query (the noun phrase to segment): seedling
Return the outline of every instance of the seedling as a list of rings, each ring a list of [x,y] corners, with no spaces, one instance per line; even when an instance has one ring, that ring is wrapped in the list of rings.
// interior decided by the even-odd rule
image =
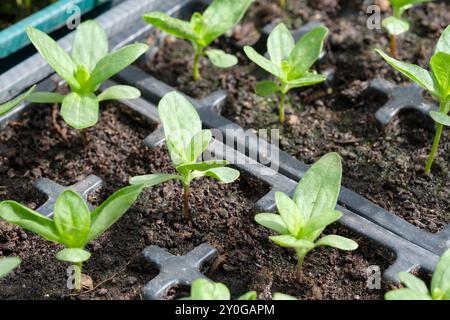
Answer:
[[[12,100],[4,104],[0,105],[0,115],[2,115],[10,111],[14,108],[20,103],[24,100],[28,98],[28,96],[32,93],[35,88],[35,85],[28,90],[28,91]]]
[[[431,287],[431,293],[428,289],[426,285],[422,280],[411,274],[406,272],[402,272],[398,275],[400,282],[406,287],[399,289],[393,290],[385,294],[385,300],[450,300],[450,250],[447,250],[441,257],[436,267],[435,273],[432,278]]]
[[[144,185],[148,187],[172,180],[177,180],[182,183],[184,191],[184,204],[183,211],[185,219],[189,221],[189,203],[190,183],[195,179],[206,177],[211,177],[222,183],[230,183],[236,180],[240,176],[239,171],[226,167],[230,162],[223,160],[213,160],[196,162],[197,160],[207,148],[212,138],[212,134],[210,130],[202,130],[202,124],[198,114],[193,106],[185,97],[180,94],[175,92],[171,92],[164,96],[160,102],[158,108],[161,121],[165,132],[166,144],[169,151],[172,162],[178,174],[153,174],[135,177],[130,180],[130,184],[135,185]]]
[[[283,9],[286,9],[286,0],[279,0],[280,7]]]
[[[0,258],[0,279],[4,278],[16,268],[20,265],[21,261],[19,258],[15,257],[8,257],[6,258]]]
[[[402,18],[405,11],[413,7],[413,5],[431,1],[433,0],[390,0],[392,7],[393,15],[383,20],[382,25],[385,28],[389,35],[390,41],[390,52],[393,57],[397,57],[397,44],[396,37],[400,35],[409,31],[410,27],[410,23],[406,20]]]
[[[227,286],[221,283],[215,283],[205,279],[198,279],[193,282],[191,289],[191,293],[190,297],[184,298],[180,300],[231,300],[231,296],[230,291]],[[238,300],[257,300],[257,294],[255,291],[251,291],[238,298]],[[295,298],[284,294],[278,293],[273,294],[273,300],[298,300]]]
[[[91,20],[85,22],[78,27],[70,57],[56,42],[43,32],[32,27],[27,27],[27,33],[31,41],[42,56],[48,63],[69,85],[71,92],[65,96],[61,94],[49,92],[37,92],[32,94],[28,100],[37,103],[62,103],[61,114],[65,122],[70,126],[76,129],[83,129],[94,126],[98,122],[99,112],[99,102],[108,100],[133,99],[140,97],[140,92],[136,88],[123,85],[113,86],[107,89],[97,96],[96,92],[101,84],[131,64],[149,48],[144,44],[134,44],[126,46],[112,53],[108,53],[108,43],[107,36],[104,30],[97,22]]]
[[[88,260],[91,255],[85,248],[87,244],[98,237],[111,227],[131,206],[136,200],[142,190],[142,186],[129,186],[116,192],[94,211],[90,212],[87,204],[79,194],[71,190],[64,191],[58,198],[55,204],[53,220],[43,216],[37,212],[26,207],[14,201],[4,201],[0,203],[0,217],[6,221],[15,225],[19,226],[40,236],[47,240],[63,245],[66,248],[55,254],[58,260],[71,263],[75,269],[74,280],[75,280],[74,287],[77,291],[81,289],[81,279],[82,263]]]
[[[328,28],[321,26],[316,28],[305,34],[296,45],[295,40],[287,28],[284,24],[279,24],[270,34],[267,42],[267,46],[270,57],[270,61],[259,54],[252,47],[246,46],[244,50],[249,59],[277,78],[277,82],[271,81],[262,81],[256,84],[256,93],[261,96],[266,97],[276,93],[280,92],[279,116],[280,123],[284,125],[285,119],[285,102],[286,94],[292,89],[308,86],[324,82],[326,80],[326,76],[309,71],[312,66],[318,59],[322,50],[325,38],[328,33]]]
[[[179,38],[191,41],[195,53],[193,65],[193,79],[196,81],[200,79],[199,62],[201,57],[206,55],[213,64],[220,68],[228,68],[237,64],[238,61],[236,57],[218,49],[205,50],[211,43],[231,29],[241,20],[253,0],[214,0],[202,14],[198,12],[194,13],[189,22],[177,19],[160,12],[153,12],[145,14],[143,18],[146,22],[155,26],[165,32],[173,35]]]
[[[450,110],[450,75],[448,71],[450,68],[450,24],[444,31],[437,44],[435,53],[430,60],[431,72],[428,71],[416,65],[400,61],[390,57],[380,50],[375,50],[394,68],[410,79],[414,81],[428,91],[439,101],[440,107],[438,112],[434,111],[430,112],[430,116],[436,123],[436,131],[433,145],[425,169],[425,174],[429,174],[437,151],[439,146],[444,126],[450,126],[450,118],[448,114]]]
[[[275,198],[279,214],[263,213],[256,215],[255,219],[257,223],[280,234],[269,238],[281,247],[295,249],[298,257],[297,271],[299,278],[302,274],[302,268],[305,257],[311,250],[323,246],[329,246],[343,250],[355,250],[359,246],[355,241],[336,235],[328,235],[316,240],[320,236],[327,226],[341,219],[342,213],[335,209],[340,190],[342,174],[342,166],[340,156],[334,152],[324,156],[311,167],[300,181],[292,199],[284,193],[277,192]]]

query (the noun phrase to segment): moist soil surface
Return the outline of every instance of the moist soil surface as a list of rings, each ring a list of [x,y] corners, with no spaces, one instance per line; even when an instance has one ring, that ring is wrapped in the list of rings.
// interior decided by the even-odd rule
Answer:
[[[329,248],[318,249],[307,257],[304,267],[304,277],[298,281],[295,276],[295,252],[277,247],[268,240],[269,232],[254,222],[254,203],[270,189],[253,178],[243,176],[234,184],[222,185],[208,179],[194,182],[192,187],[191,206],[192,221],[185,223],[181,217],[181,187],[173,182],[145,190],[138,201],[121,220],[102,236],[88,245],[87,249],[94,255],[84,266],[83,272],[92,278],[95,288],[74,297],[66,287],[68,265],[55,259],[55,254],[61,247],[5,222],[0,222],[0,256],[19,256],[23,261],[22,265],[1,282],[0,299],[142,299],[141,292],[146,283],[157,275],[157,269],[140,256],[145,246],[156,245],[167,249],[174,254],[184,254],[203,242],[207,242],[216,247],[220,255],[208,271],[210,279],[226,282],[235,297],[249,290],[257,290],[261,299],[269,299],[271,292],[283,292],[304,299],[381,299],[384,291],[366,289],[366,271],[369,266],[378,265],[383,270],[389,266],[390,253],[337,225],[326,232],[345,235],[358,241],[360,248],[354,252],[342,252]],[[86,142],[78,132],[65,126],[60,117],[52,122],[52,107],[38,105],[7,126],[0,136],[0,177],[2,182],[1,199],[13,199],[35,209],[45,201],[45,197],[37,192],[32,185],[39,178],[46,177],[64,185],[70,185],[93,173],[104,179],[104,186],[89,199],[96,206],[119,188],[126,186],[129,177],[142,174],[173,171],[166,148],[148,148],[143,145],[143,140],[154,128],[119,104],[111,104],[102,109],[99,124],[85,132]]]
[[[281,130],[281,148],[305,163],[311,164],[327,152],[336,151],[343,157],[344,169],[343,184],[386,209],[427,231],[437,232],[450,223],[450,181],[449,177],[450,149],[450,132],[445,130],[431,174],[425,177],[423,172],[434,135],[425,126],[421,115],[411,111],[404,111],[383,129],[377,124],[374,114],[388,100],[385,96],[368,91],[370,81],[378,77],[384,78],[400,84],[409,82],[390,68],[373,50],[378,47],[388,52],[388,39],[382,30],[369,30],[366,26],[368,1],[315,0],[311,1],[289,0],[287,13],[283,13],[277,6],[276,1],[258,0],[241,23],[232,33],[216,41],[213,45],[239,56],[239,65],[229,69],[218,69],[203,59],[201,71],[203,79],[197,82],[192,81],[191,74],[193,52],[188,42],[167,37],[161,49],[140,65],[149,73],[193,97],[203,97],[218,89],[226,90],[229,96],[223,111],[224,116],[246,128],[258,129],[262,128],[279,129],[277,108],[278,100],[276,96],[265,98],[258,97],[254,92],[255,83],[268,77],[246,58],[241,47],[246,44],[252,45],[258,40],[260,27],[271,22],[284,21],[292,28],[296,28],[310,21],[322,21],[330,30],[330,35],[326,43],[326,56],[314,67],[320,72],[333,72],[326,84],[291,91],[288,97],[290,105],[287,111],[287,123]],[[409,10],[405,16],[411,23],[411,32],[399,38],[399,59],[426,66],[441,33],[450,22],[450,5],[443,0],[416,6],[413,10]],[[155,34],[148,39],[151,44],[154,40]],[[388,11],[384,10],[381,15],[386,16]],[[376,1],[382,4],[387,1]]]

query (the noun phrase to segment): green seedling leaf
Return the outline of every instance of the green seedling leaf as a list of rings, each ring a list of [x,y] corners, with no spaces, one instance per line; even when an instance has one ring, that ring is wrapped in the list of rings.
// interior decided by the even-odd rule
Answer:
[[[2,115],[12,110],[13,109],[20,103],[29,97],[35,88],[37,86],[32,86],[28,91],[12,100],[4,104],[0,105],[0,115]]]
[[[202,124],[199,116],[193,105],[182,95],[176,92],[172,92],[165,95],[161,100],[158,106],[159,115],[163,126],[166,139],[166,144],[170,154],[173,164],[179,175],[160,174],[133,178],[129,181],[133,184],[142,184],[149,186],[175,179],[181,181],[184,189],[184,215],[187,220],[189,217],[189,209],[187,205],[189,196],[189,187],[192,180],[207,176],[212,177],[222,183],[230,183],[236,180],[239,176],[239,171],[225,167],[229,162],[220,160],[201,161],[197,162],[197,159],[208,146],[212,137],[210,130],[202,130]]]
[[[298,299],[289,295],[280,293],[274,293],[273,298],[273,300],[279,300],[277,301],[283,300],[287,300],[285,301],[292,300],[298,300]]]
[[[448,25],[441,35],[441,36],[436,46],[436,52],[444,52],[448,54],[450,54],[450,25]]]
[[[217,67],[222,68],[229,68],[237,64],[238,60],[236,56],[229,54],[228,54],[222,50],[215,49],[213,50],[207,50],[205,53],[213,64]]]
[[[68,247],[72,247],[76,248],[83,247],[90,229],[91,218],[89,209],[83,198],[77,193],[70,190],[65,190],[58,198],[55,204],[54,211],[54,222],[60,236],[59,242]]]
[[[72,51],[72,58],[75,64],[85,66],[89,72],[92,72],[99,61],[108,54],[108,39],[105,31],[95,20],[89,20],[79,26],[76,33]]]
[[[94,94],[86,95],[81,95],[77,93],[73,92],[64,97],[64,99],[62,103],[61,114],[65,122],[74,128],[79,129],[84,129],[93,126],[97,123],[99,114],[99,103],[98,99]]]
[[[27,27],[26,31],[31,41],[42,56],[47,62],[63,79],[67,81],[72,88],[72,90],[79,90],[80,86],[78,82],[75,78],[76,65],[71,58],[56,42],[43,32],[32,27]]]
[[[61,94],[50,92],[35,92],[31,94],[27,100],[34,103],[62,103],[64,99],[65,96]]]
[[[386,61],[387,63],[410,79],[417,83],[424,88],[439,101],[440,105],[439,112],[431,112],[430,115],[436,123],[436,131],[433,144],[425,169],[425,175],[431,172],[432,165],[439,146],[443,130],[443,126],[447,126],[450,124],[448,115],[450,103],[450,49],[449,45],[450,41],[450,30],[448,26],[441,36],[436,47],[436,52],[430,60],[431,72],[416,65],[400,61],[392,58],[385,54],[380,50],[376,50]]]
[[[402,19],[391,16],[383,20],[382,25],[388,32],[391,35],[397,36],[402,34],[408,32],[410,28],[410,23]]]
[[[147,187],[155,186],[168,181],[173,180],[177,180],[181,179],[181,176],[177,175],[169,174],[153,174],[149,175],[138,176],[131,178],[129,183],[132,185],[144,185]]]
[[[357,250],[358,244],[352,240],[336,235],[325,236],[316,241],[326,227],[340,219],[343,214],[335,210],[340,189],[342,173],[341,157],[335,153],[330,153],[321,158],[306,172],[295,191],[293,199],[280,192],[275,195],[276,204],[279,214],[262,213],[255,216],[255,222],[276,232],[281,235],[268,237],[273,242],[282,247],[296,249],[298,260],[298,269],[300,273],[305,256],[316,247],[329,246],[344,250]]]
[[[195,33],[191,27],[190,23],[174,18],[165,14],[161,12],[152,12],[144,15],[143,17],[144,21],[148,23],[153,25],[159,29],[165,32],[175,36],[179,38],[184,39],[195,41],[196,37]]]
[[[31,95],[29,100],[36,103],[62,103],[61,114],[66,123],[76,129],[84,129],[95,125],[98,121],[99,105],[100,101],[116,99],[133,99],[140,96],[139,90],[126,86],[116,86],[108,89],[97,97],[95,93],[102,83],[125,68],[132,63],[149,48],[144,44],[136,44],[130,45],[108,54],[108,42],[106,32],[96,21],[88,20],[80,25],[76,32],[71,57],[52,39],[44,33],[32,27],[27,27],[27,32],[32,42],[46,61],[70,86],[71,92],[65,96],[55,93],[38,92]]]
[[[279,109],[280,117],[280,122],[284,124],[285,95],[292,89],[320,83],[326,80],[325,76],[308,71],[318,59],[323,48],[323,44],[328,33],[328,28],[321,26],[312,30],[305,35],[295,44],[294,40],[291,34],[284,24],[279,24],[271,33],[268,39],[267,46],[271,60],[267,59],[258,53],[253,48],[248,46],[244,47],[244,51],[249,59],[262,68],[277,78],[279,85],[271,81],[264,81],[257,84],[256,89],[257,94],[264,97],[269,96],[277,92],[281,94]]]
[[[15,257],[8,257],[6,258],[0,258],[0,279],[4,278],[16,268],[20,265],[21,261],[19,258]]]
[[[280,66],[283,61],[288,59],[295,46],[295,41],[293,37],[290,32],[284,24],[278,24],[268,37],[267,46],[271,61],[275,65]]]
[[[255,221],[259,224],[278,233],[278,234],[285,235],[289,234],[286,224],[281,216],[277,214],[267,213],[260,213],[255,216]]]
[[[254,301],[257,300],[257,293],[255,291],[251,291],[247,293],[238,298],[238,300],[250,301]]]
[[[133,87],[125,85],[117,85],[109,88],[102,92],[98,97],[99,101],[114,100],[132,99],[136,99],[140,97],[141,95],[140,91],[137,89]]]
[[[261,81],[256,84],[256,92],[259,96],[266,97],[270,96],[280,91],[281,90],[279,86],[275,82],[271,81]]]
[[[195,53],[193,67],[193,76],[194,80],[198,80],[200,76],[199,67],[199,58],[206,55],[214,65],[220,68],[228,68],[235,65],[238,61],[236,57],[226,53],[221,50],[205,50],[212,42],[233,28],[242,18],[253,0],[214,0],[203,13],[195,12],[192,16],[189,22],[183,21],[169,16],[160,12],[153,12],[145,14],[143,18],[146,22],[155,26],[165,32],[173,35],[179,38],[188,40],[192,43]]]
[[[57,198],[54,209],[54,220],[50,219],[14,201],[4,201],[0,203],[0,218],[12,224],[19,226],[48,240],[65,246],[64,250],[58,252],[56,256],[58,260],[69,262],[77,266],[78,270],[75,274],[76,289],[79,290],[81,281],[81,263],[88,260],[91,254],[83,249],[90,242],[102,234],[114,224],[132,205],[136,200],[143,189],[142,185],[136,186],[130,186],[119,190],[110,197],[93,212],[89,212],[88,205],[81,196],[74,191],[70,190],[66,190]]]
[[[441,112],[431,111],[430,113],[430,117],[437,123],[446,126],[450,126],[450,116]]]
[[[90,259],[91,255],[90,253],[82,249],[72,249],[68,248],[70,249],[64,249],[60,251],[56,254],[56,258],[61,261],[68,262],[74,264],[81,263],[86,261]]]
[[[395,69],[410,79],[414,81],[427,90],[435,96],[439,96],[439,91],[435,84],[432,74],[426,70],[416,65],[403,62],[390,57],[382,51],[377,49],[376,52],[380,54],[386,62],[392,66]]]
[[[399,280],[406,288],[397,289],[390,291],[385,295],[385,300],[450,300],[450,248],[441,256],[434,272],[431,283],[431,294],[424,282],[415,276],[405,272],[400,272],[398,275]]]

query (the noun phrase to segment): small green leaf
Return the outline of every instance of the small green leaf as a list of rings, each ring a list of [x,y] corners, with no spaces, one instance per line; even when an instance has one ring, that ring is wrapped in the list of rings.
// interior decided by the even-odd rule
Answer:
[[[409,22],[399,18],[393,17],[395,16],[391,16],[383,20],[382,25],[388,32],[391,35],[397,36],[407,32],[410,28],[410,26]]]
[[[149,187],[161,184],[162,183],[172,180],[179,180],[182,178],[178,175],[168,174],[151,174],[149,175],[137,176],[130,179],[129,183],[132,185],[145,185],[145,187]]]
[[[88,87],[91,92],[95,91],[99,85],[124,69],[130,65],[135,61],[143,54],[148,50],[148,46],[144,44],[133,44],[124,47],[116,51],[105,56],[99,60],[94,69],[89,80]]]
[[[21,227],[42,237],[47,240],[59,243],[59,234],[53,220],[50,219],[26,207],[19,203],[12,201],[4,201],[0,203],[0,218],[10,223]]]
[[[279,23],[270,34],[268,38],[267,45],[268,50],[271,60],[274,65],[281,66],[282,61],[287,60],[295,46],[295,41],[291,33],[283,23]]]
[[[448,25],[444,31],[443,31],[439,40],[436,46],[436,52],[446,52],[444,53],[450,54],[450,25]]]
[[[281,216],[277,214],[267,213],[260,213],[255,216],[255,221],[259,224],[276,232],[282,235],[286,235],[290,233],[289,232],[285,223]]]
[[[197,160],[206,149],[208,146],[212,138],[212,132],[209,130],[202,130],[195,135],[187,147],[185,152],[188,157],[188,162],[193,162]]]
[[[0,258],[0,279],[3,278],[13,271],[16,268],[20,265],[21,261],[19,258],[15,257],[9,257],[5,258]]]
[[[307,223],[304,230],[305,234],[313,233],[313,232],[318,230],[322,230],[333,223],[337,221],[342,217],[342,213],[336,210],[332,210],[334,211],[326,212],[314,215],[311,218]]]
[[[410,79],[414,81],[427,90],[434,96],[439,96],[439,90],[436,86],[432,74],[426,70],[416,65],[407,63],[394,59],[390,57],[380,50],[376,49],[376,52],[380,54],[387,63]]]
[[[0,105],[0,115],[2,115],[10,111],[14,108],[20,103],[24,100],[28,98],[35,88],[37,86],[32,86],[28,91],[12,100],[2,105]]]
[[[74,76],[77,67],[68,54],[51,38],[48,35],[41,31],[32,27],[27,27],[26,31],[31,41],[42,56],[47,62],[62,78],[66,80],[73,90],[77,90],[81,88]]]
[[[450,94],[450,54],[442,52],[437,52],[431,59],[430,63],[434,76],[438,83],[440,88],[440,94],[441,98],[447,98]]]
[[[136,99],[140,97],[141,95],[140,91],[137,89],[133,87],[125,85],[118,85],[110,87],[102,92],[98,97],[98,101],[115,100]]]
[[[267,59],[254,50],[253,48],[249,46],[245,46],[244,51],[249,59],[266,71],[275,76],[279,78],[283,77],[282,76],[282,72],[279,66],[274,65],[271,61]]]
[[[450,126],[450,116],[441,112],[434,111],[430,111],[430,117],[437,123],[441,124],[445,126]]]
[[[57,93],[51,92],[36,92],[31,94],[27,100],[34,103],[62,103],[64,99],[65,96]]]
[[[318,59],[322,51],[325,39],[329,31],[327,27],[320,26],[315,28],[303,36],[297,43],[291,53],[289,59],[289,63],[293,68],[291,72],[290,79],[294,79],[302,75],[309,70]]]
[[[217,168],[202,172],[203,176],[206,176],[211,177],[218,181],[222,183],[231,183],[238,179],[240,175],[240,171],[231,168],[223,167],[221,168]]]
[[[56,254],[56,258],[61,261],[68,262],[73,264],[80,263],[84,262],[90,259],[91,255],[91,253],[79,248],[68,248],[60,251]]]
[[[267,81],[262,81],[257,83],[256,86],[256,92],[259,96],[266,97],[270,96],[279,91],[280,91],[280,87],[274,82],[265,80]]]
[[[350,239],[341,236],[335,235],[329,235],[323,237],[318,241],[316,242],[315,247],[326,246],[328,246],[342,250],[349,251],[355,250],[358,248],[358,244],[354,241]]]
[[[274,293],[272,299],[275,300],[279,300],[277,301],[284,300],[286,301],[291,300],[298,300],[298,299],[289,295],[284,294],[280,293]]]
[[[165,32],[173,35],[181,39],[196,40],[196,34],[192,29],[190,23],[174,18],[165,14],[161,12],[152,12],[144,15],[143,18],[146,22],[155,26]]]
[[[208,57],[213,64],[217,67],[222,68],[229,68],[237,64],[238,60],[236,56],[229,54],[228,54],[222,50],[214,49],[212,50],[208,50],[205,52]]]
[[[213,283],[208,280],[204,279],[198,279],[193,282],[191,289],[191,295],[190,300],[230,300],[231,296],[229,290],[224,284],[220,283]]]
[[[429,295],[429,292],[427,287],[424,282],[415,276],[407,272],[400,272],[398,275],[400,282],[410,289],[411,289],[416,292],[421,293],[425,295]]]
[[[450,300],[450,248],[442,255],[436,267],[435,273],[433,275],[431,285],[431,292],[433,299],[437,300],[445,298]]]
[[[189,145],[193,137],[202,130],[202,124],[199,116],[192,104],[182,95],[176,92],[171,92],[164,96],[159,103],[158,108],[159,113],[166,137],[167,144],[173,163],[177,166],[186,162],[189,156],[185,154],[186,147]]]
[[[72,51],[72,58],[76,65],[84,65],[91,74],[99,60],[108,54],[108,41],[106,33],[99,23],[93,20],[88,20],[81,24],[77,29]]]
[[[183,164],[175,168],[181,173],[184,173],[192,170],[199,171],[203,172],[209,170],[223,167],[229,164],[229,162],[225,160],[209,160],[209,161],[194,163]]]
[[[306,240],[299,240],[292,236],[288,235],[282,235],[278,236],[272,236],[268,238],[278,245],[282,247],[289,248],[310,250],[314,248],[314,243],[310,241]]]
[[[298,207],[294,201],[285,194],[281,192],[277,192],[275,195],[276,204],[278,211],[291,235],[296,236],[298,235],[305,222],[300,212]]]
[[[94,126],[97,123],[99,115],[99,103],[98,99],[95,95],[91,94],[87,95],[81,95],[77,93],[73,92],[65,96],[62,105],[61,111],[61,115],[66,123],[76,129],[83,129]]]
[[[135,185],[123,188],[117,191],[112,195],[96,209],[91,213],[91,228],[88,236],[86,242],[87,243],[93,240],[102,234],[107,230],[118,220],[125,214],[138,198],[144,187],[143,185]]]
[[[431,300],[429,296],[423,294],[407,288],[403,288],[401,289],[393,290],[385,294],[385,299],[388,300],[406,300],[410,301],[425,300]]]
[[[318,84],[323,82],[326,81],[327,77],[323,75],[319,74],[311,73],[307,73],[294,80],[287,81],[286,84],[288,86],[289,90],[294,88],[298,88]]]
[[[204,23],[207,27],[203,34],[202,43],[206,46],[216,39],[230,30],[241,20],[248,8],[254,0],[214,0],[203,13],[203,17]]]
[[[255,291],[251,291],[247,293],[238,298],[238,300],[253,301],[257,300],[257,293]]]
[[[70,190],[66,190],[57,198],[54,209],[54,222],[59,234],[61,243],[68,247],[84,247],[85,241],[90,229],[90,212],[86,202],[77,192]]]
[[[312,166],[302,178],[294,194],[294,198],[293,198],[305,220],[307,221],[312,217],[326,212],[330,212],[335,209],[341,186],[342,170],[342,161],[340,156],[336,153],[329,153],[323,157]]]

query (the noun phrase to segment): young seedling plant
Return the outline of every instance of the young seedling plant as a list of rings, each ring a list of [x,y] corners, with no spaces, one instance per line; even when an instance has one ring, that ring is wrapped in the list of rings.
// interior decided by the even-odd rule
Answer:
[[[140,92],[136,88],[123,85],[113,86],[107,89],[97,96],[96,92],[101,84],[131,64],[147,50],[148,46],[144,44],[134,44],[126,46],[114,52],[109,53],[107,36],[103,28],[96,21],[90,20],[83,23],[78,27],[70,56],[51,38],[43,32],[32,27],[27,27],[27,33],[31,41],[42,56],[58,75],[66,81],[72,91],[66,95],[50,92],[37,92],[30,95],[29,100],[36,103],[62,103],[61,115],[67,124],[76,129],[85,129],[93,126],[98,122],[99,114],[99,103],[106,100],[129,99],[139,98]]]
[[[177,19],[160,12],[153,12],[145,14],[143,18],[147,23],[151,24],[165,32],[179,38],[190,41],[194,49],[193,74],[193,79],[196,81],[200,79],[199,63],[202,56],[207,56],[212,63],[217,67],[222,68],[229,68],[239,63],[236,57],[218,49],[205,49],[215,40],[230,30],[241,20],[248,8],[254,0],[214,0],[203,13],[196,12],[192,16],[189,22]]]
[[[410,23],[406,20],[402,18],[405,11],[413,7],[413,5],[431,1],[433,0],[390,0],[392,6],[393,14],[392,16],[385,18],[382,22],[382,26],[385,28],[389,35],[390,41],[390,50],[391,54],[394,58],[397,57],[398,52],[397,47],[397,42],[396,37],[409,31],[410,27]]]
[[[437,265],[431,281],[431,293],[428,289],[426,285],[422,280],[411,274],[406,272],[402,272],[398,275],[400,282],[406,287],[399,289],[393,290],[385,294],[385,300],[450,300],[450,250],[447,250],[441,257]]]
[[[191,289],[191,294],[189,297],[181,299],[182,300],[231,300],[231,296],[230,291],[227,286],[221,283],[215,283],[205,279],[198,279],[193,282]],[[255,291],[251,291],[238,298],[238,300],[257,300],[257,294]],[[297,299],[288,295],[279,293],[275,293],[273,296],[273,300],[297,300]]]
[[[28,91],[21,95],[10,101],[0,105],[0,116],[5,114],[13,109],[20,103],[29,97],[29,96],[33,91],[35,89],[35,85],[28,90]]]
[[[4,278],[16,268],[20,265],[21,261],[19,258],[15,257],[8,257],[6,258],[0,258],[0,279]]]
[[[87,244],[101,235],[113,225],[131,206],[136,200],[142,190],[142,186],[129,186],[118,191],[110,197],[94,211],[90,212],[87,204],[81,196],[76,192],[69,190],[64,191],[57,199],[54,209],[54,215],[53,220],[44,216],[33,210],[14,201],[4,201],[0,203],[0,218],[10,223],[21,227],[40,236],[45,239],[64,246],[66,248],[56,253],[56,258],[61,261],[68,262],[73,266],[75,271],[74,278],[74,289],[79,291],[81,287],[82,264],[89,259],[91,255],[85,248]]]
[[[278,81],[262,81],[256,84],[256,93],[261,96],[267,97],[279,92],[280,93],[279,116],[280,123],[284,125],[285,119],[285,104],[286,94],[292,89],[308,86],[324,82],[326,80],[326,76],[309,71],[310,69],[318,59],[322,50],[325,39],[328,33],[328,29],[323,26],[318,27],[305,34],[295,45],[295,40],[287,28],[284,24],[280,24],[270,33],[267,43],[270,60],[256,52],[256,50],[249,46],[244,47],[244,50],[249,59],[275,77]]]
[[[171,92],[164,96],[160,102],[158,108],[160,118],[164,129],[167,147],[169,151],[172,162],[178,174],[168,174],[162,173],[133,177],[130,181],[130,185],[144,185],[148,187],[172,180],[180,181],[183,186],[184,192],[184,200],[183,213],[186,220],[189,220],[189,201],[190,185],[193,180],[204,177],[211,177],[222,183],[231,183],[237,179],[240,174],[237,170],[226,167],[230,162],[223,160],[219,160],[197,161],[197,160],[207,148],[212,138],[212,134],[210,130],[202,130],[202,124],[199,116],[197,112],[190,102],[183,96],[176,92]]]
[[[318,247],[327,246],[349,251],[357,249],[358,245],[355,241],[336,235],[330,235],[324,236],[317,240],[327,226],[341,219],[342,213],[335,209],[341,185],[342,170],[341,157],[336,153],[331,153],[324,156],[311,167],[300,181],[292,199],[284,193],[278,192],[275,197],[277,207],[279,214],[265,213],[256,214],[255,219],[257,223],[278,233],[279,235],[269,237],[272,241],[282,247],[295,249],[298,258],[297,271],[299,279],[302,274],[302,268],[305,257],[310,251]]]
[[[436,131],[433,144],[425,169],[425,174],[429,174],[431,170],[433,162],[439,146],[444,126],[450,126],[450,118],[448,115],[450,109],[450,25],[449,24],[442,34],[437,44],[435,53],[430,60],[431,72],[420,67],[414,64],[411,64],[397,60],[389,56],[380,50],[376,50],[393,68],[400,72],[405,76],[414,81],[425,89],[438,100],[440,105],[439,110],[430,112],[430,116],[436,123]]]

